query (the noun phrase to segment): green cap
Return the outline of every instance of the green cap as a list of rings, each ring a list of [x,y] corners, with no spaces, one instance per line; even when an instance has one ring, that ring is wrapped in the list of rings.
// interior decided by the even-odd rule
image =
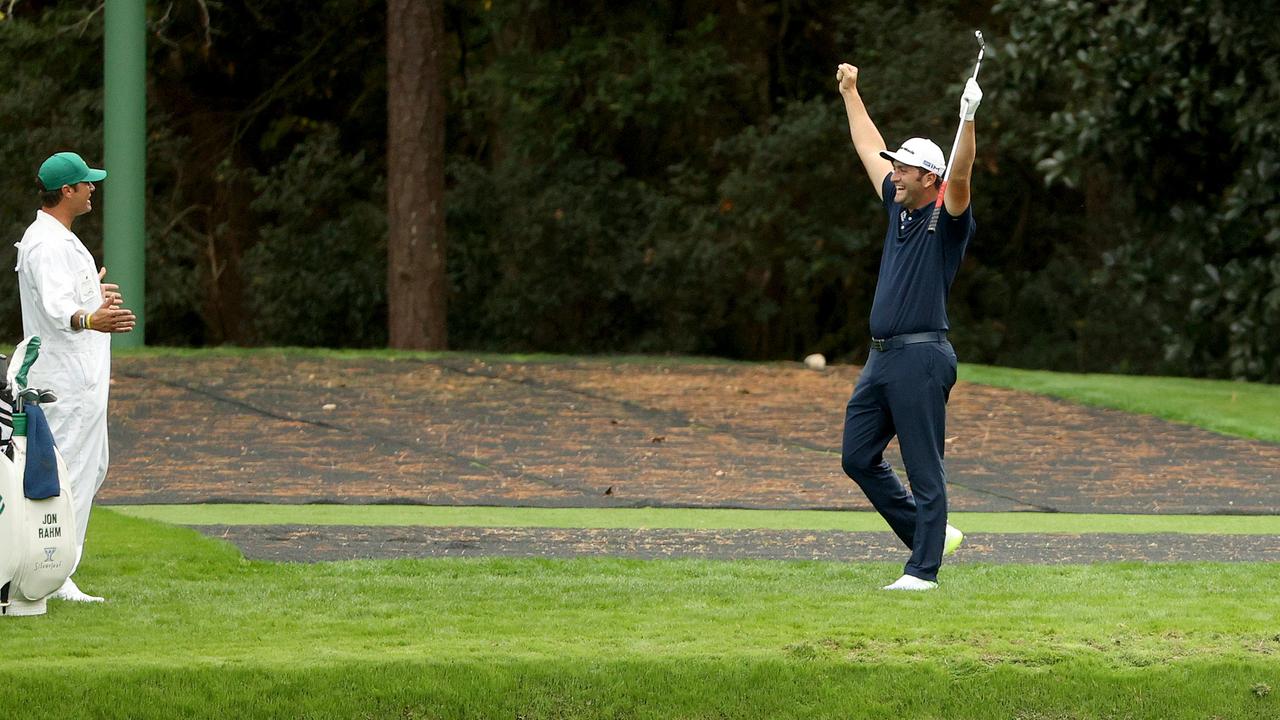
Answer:
[[[53,155],[44,161],[39,170],[38,176],[41,183],[46,190],[57,190],[66,185],[73,185],[80,182],[95,182],[105,179],[107,175],[105,170],[90,168],[84,160],[77,154],[73,152],[61,152]]]

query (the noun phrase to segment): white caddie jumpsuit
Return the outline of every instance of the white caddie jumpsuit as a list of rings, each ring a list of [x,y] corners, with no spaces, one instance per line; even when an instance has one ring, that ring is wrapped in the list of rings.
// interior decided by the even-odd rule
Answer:
[[[41,210],[18,244],[16,272],[18,276],[24,335],[41,337],[40,355],[28,373],[28,387],[53,390],[58,401],[42,406],[56,444],[67,465],[70,477],[63,480],[72,493],[77,535],[77,564],[81,557],[93,499],[103,482],[109,465],[107,410],[110,372],[110,334],[89,330],[71,330],[70,319],[77,310],[91,313],[102,305],[103,298],[95,260],[77,236],[57,219]]]

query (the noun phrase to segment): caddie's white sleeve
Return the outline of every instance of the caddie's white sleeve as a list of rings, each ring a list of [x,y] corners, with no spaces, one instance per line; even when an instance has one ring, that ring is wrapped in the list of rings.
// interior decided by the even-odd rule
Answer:
[[[45,242],[31,249],[26,259],[26,268],[30,275],[41,311],[47,316],[53,326],[67,333],[75,332],[70,327],[70,317],[82,308],[77,301],[77,280],[71,257],[57,243]]]

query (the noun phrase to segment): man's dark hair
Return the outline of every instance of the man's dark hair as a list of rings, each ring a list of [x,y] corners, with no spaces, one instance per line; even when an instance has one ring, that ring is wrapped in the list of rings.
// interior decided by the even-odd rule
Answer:
[[[59,204],[62,198],[61,188],[50,190],[46,189],[41,181],[37,177],[36,182],[37,188],[43,208],[52,208]]]

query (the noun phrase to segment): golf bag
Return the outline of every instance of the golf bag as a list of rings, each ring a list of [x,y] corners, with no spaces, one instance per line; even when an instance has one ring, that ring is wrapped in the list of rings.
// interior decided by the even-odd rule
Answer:
[[[19,356],[26,355],[18,372],[6,372],[0,387],[0,414],[7,410],[12,434],[0,455],[0,616],[38,615],[45,613],[45,599],[60,588],[76,566],[77,542],[71,494],[61,481],[67,474],[66,466],[55,446],[45,418],[37,403],[56,401],[52,392],[26,389],[26,371],[38,356],[39,338],[32,338],[19,345]]]

